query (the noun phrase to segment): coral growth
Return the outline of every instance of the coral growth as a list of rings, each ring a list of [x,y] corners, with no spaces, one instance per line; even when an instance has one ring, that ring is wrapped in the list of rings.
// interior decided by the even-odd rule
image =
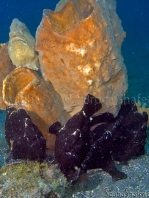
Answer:
[[[70,0],[62,7],[56,11],[44,10],[42,20],[36,32],[36,49],[39,53],[39,58],[41,66],[41,72],[44,80],[51,82],[54,88],[59,95],[64,105],[64,110],[68,112],[71,116],[81,110],[84,101],[84,97],[89,93],[101,99],[102,105],[99,113],[108,111],[116,116],[122,102],[121,98],[125,93],[127,89],[127,75],[125,66],[121,55],[120,54],[120,47],[125,34],[121,26],[120,21],[115,11],[115,5],[109,1],[99,2],[98,4],[92,0]]]
[[[27,161],[29,162],[24,162],[20,163],[12,164],[5,166],[0,169],[0,197],[13,197],[18,198],[22,197],[23,198],[30,197],[34,198],[49,197],[56,197],[54,198],[62,197],[65,195],[65,191],[68,186],[66,179],[57,167],[53,165],[49,165],[45,162],[40,164],[36,162],[31,162]]]

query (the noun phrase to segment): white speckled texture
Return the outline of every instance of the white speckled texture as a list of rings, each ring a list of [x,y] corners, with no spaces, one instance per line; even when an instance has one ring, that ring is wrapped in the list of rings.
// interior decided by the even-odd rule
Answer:
[[[116,13],[116,9],[115,0],[102,0],[97,3],[92,0],[82,0],[74,1],[70,0],[64,7],[63,9],[58,12],[53,12],[49,10],[44,10],[42,20],[37,29],[36,36],[36,49],[39,53],[39,57],[41,72],[45,81],[50,81],[63,102],[64,110],[71,116],[80,111],[84,102],[84,97],[89,93],[100,99],[102,107],[95,115],[108,111],[116,116],[121,105],[123,96],[126,92],[128,84],[127,83],[127,73],[126,68],[123,62],[123,58],[121,54],[121,45],[124,38],[125,34],[121,25],[121,22]],[[87,6],[91,9],[86,13],[86,17],[82,18]],[[81,10],[77,9],[80,4]],[[73,9],[76,13],[74,16]]]
[[[77,192],[72,195],[72,197],[77,198],[95,198],[124,197],[132,198],[133,197],[145,198],[149,197],[149,155],[145,155],[143,156],[129,161],[129,165],[127,166],[122,166],[122,171],[127,174],[128,178],[124,180],[120,180],[116,182],[113,182],[110,175],[106,173],[101,170],[97,170],[93,173],[89,172],[88,174],[89,178],[89,182],[87,182],[84,184],[79,184],[80,186],[80,192]]]

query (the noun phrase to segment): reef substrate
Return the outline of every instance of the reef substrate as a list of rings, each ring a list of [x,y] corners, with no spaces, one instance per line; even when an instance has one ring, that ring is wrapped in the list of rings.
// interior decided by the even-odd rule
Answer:
[[[121,45],[125,35],[122,27],[121,22],[116,13],[116,5],[114,0],[101,1],[87,0],[66,0],[58,3],[55,11],[48,10],[44,10],[42,20],[37,30],[35,40],[31,35],[26,25],[15,18],[11,24],[8,44],[0,45],[0,92],[0,106],[2,110],[6,107],[5,135],[9,148],[10,153],[8,162],[14,162],[11,164],[2,168],[0,178],[2,188],[0,192],[3,196],[11,194],[17,198],[20,189],[25,191],[27,186],[27,193],[37,193],[41,197],[47,193],[54,193],[47,195],[60,196],[55,191],[53,185],[49,179],[57,171],[57,180],[53,180],[59,190],[67,185],[66,179],[71,183],[75,183],[83,173],[100,168],[111,175],[113,180],[117,181],[127,177],[126,173],[122,172],[117,168],[116,163],[125,164],[132,158],[137,157],[144,154],[144,149],[148,117],[147,113],[143,112],[139,113],[136,105],[130,100],[122,100],[127,90],[127,72],[121,54]],[[45,175],[40,168],[47,165],[43,165],[47,159],[46,153],[50,153],[54,159],[52,167],[46,169],[48,178],[45,182]],[[36,180],[35,189],[28,180],[30,177],[30,173],[35,175],[32,181]],[[25,160],[26,163],[14,164],[19,160]],[[35,71],[40,69],[41,76]],[[52,184],[52,192],[48,187]],[[13,179],[17,185],[14,187]],[[19,178],[22,171],[23,177]],[[36,166],[41,167],[36,170]]]
[[[33,162],[29,161],[27,162],[17,162],[14,164],[10,164],[1,168],[0,171],[0,196],[3,197],[13,197],[17,198],[24,197],[22,198],[29,197],[36,198],[47,197],[51,197],[55,198],[64,197],[66,190],[67,189],[69,185],[66,179],[63,175],[55,165],[50,165],[45,162],[40,164],[37,162]]]
[[[67,197],[65,198],[73,197],[75,198],[90,197],[94,198],[101,197],[142,197],[144,198],[149,197],[148,181],[149,163],[149,157],[148,155],[144,155],[135,159],[131,159],[128,163],[128,165],[123,165],[117,164],[117,168],[118,167],[129,176],[124,180],[120,180],[116,182],[113,182],[110,177],[110,175],[103,171],[99,170],[89,171],[87,172],[88,180],[87,182],[85,181],[81,183],[76,183],[73,188],[74,189],[70,189],[71,193],[71,197],[69,192]]]
[[[58,122],[52,124],[49,128],[50,133],[56,134],[56,138],[54,158],[54,163],[56,163],[60,169],[71,183],[78,180],[80,175],[88,170],[101,168],[110,174],[115,181],[126,178],[128,176],[116,168],[114,160],[123,163],[125,163],[133,157],[139,156],[144,154],[145,150],[144,150],[148,117],[147,113],[144,112],[141,114],[137,112],[137,108],[133,101],[126,100],[124,101],[118,114],[115,118],[112,114],[107,112],[96,117],[91,116],[103,106],[98,99],[91,95],[87,95],[84,105],[81,111],[70,118],[64,127]],[[10,156],[14,159],[18,159],[44,161],[46,154],[46,144],[41,132],[39,130],[32,122],[30,118],[25,111],[22,109],[17,110],[7,106],[7,113],[5,125],[5,131],[6,139],[10,149],[11,154]]]

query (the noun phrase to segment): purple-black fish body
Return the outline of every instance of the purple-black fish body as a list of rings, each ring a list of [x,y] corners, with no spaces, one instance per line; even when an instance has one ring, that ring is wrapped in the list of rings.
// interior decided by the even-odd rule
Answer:
[[[17,109],[8,106],[6,109],[5,133],[6,140],[10,149],[11,155],[11,156],[14,160],[19,159],[27,160],[26,159],[32,160],[36,160],[40,162],[44,160],[45,156],[46,146],[46,142],[42,134],[36,125],[32,122],[30,118],[24,109]]]
[[[84,160],[89,149],[89,135],[90,121],[90,117],[97,111],[101,108],[101,104],[99,100],[93,96],[91,95],[87,95],[84,105],[81,111],[73,116],[73,117],[69,119],[65,126],[61,127],[61,125],[58,121],[49,127],[49,132],[56,134],[55,153],[55,161],[58,163],[61,170],[65,175],[69,181],[75,181],[79,176],[81,169],[80,169],[82,161]]]

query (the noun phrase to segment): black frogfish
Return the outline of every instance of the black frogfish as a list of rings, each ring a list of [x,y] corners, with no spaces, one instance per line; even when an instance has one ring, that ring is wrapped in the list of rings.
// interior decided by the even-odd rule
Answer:
[[[86,97],[84,105],[81,111],[68,120],[68,122],[62,128],[61,123],[57,122],[53,124],[49,127],[49,132],[55,134],[56,134],[55,153],[55,160],[59,165],[59,167],[64,174],[70,182],[76,181],[78,178],[81,172],[81,164],[89,150],[89,137],[90,121],[90,117],[101,108],[101,105],[100,100],[89,94]]]
[[[42,162],[45,158],[46,146],[46,142],[42,134],[38,128],[31,120],[29,116],[24,109],[20,109],[18,110],[12,107],[7,106],[6,111],[5,131],[5,135],[8,145],[11,153],[10,157],[15,160],[17,159],[21,159],[26,160],[26,159],[31,160],[38,160],[36,161]]]

